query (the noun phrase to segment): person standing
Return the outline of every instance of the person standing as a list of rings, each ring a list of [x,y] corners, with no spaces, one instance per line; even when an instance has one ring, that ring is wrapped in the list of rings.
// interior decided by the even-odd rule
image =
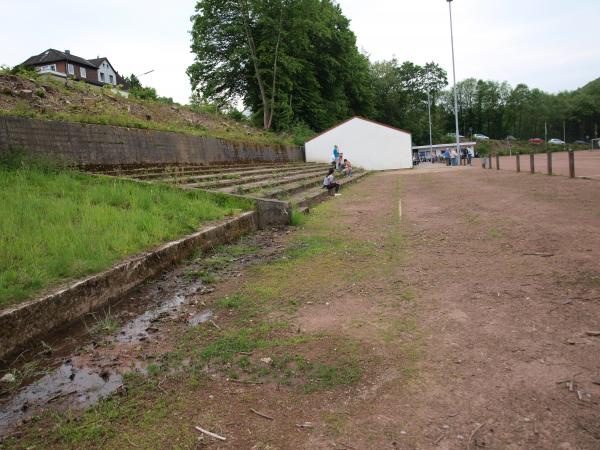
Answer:
[[[445,161],[447,166],[451,165],[450,164],[450,153],[448,148],[447,147],[443,153],[443,157]]]
[[[450,153],[451,165],[453,166],[457,166],[458,164],[458,163],[457,159],[458,155],[457,151],[453,148]]]
[[[472,164],[472,160],[474,156],[474,151],[472,146],[471,145],[468,149],[467,156],[468,165],[471,166]]]

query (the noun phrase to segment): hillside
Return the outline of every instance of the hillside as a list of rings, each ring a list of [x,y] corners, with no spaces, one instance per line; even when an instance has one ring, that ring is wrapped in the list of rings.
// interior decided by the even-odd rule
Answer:
[[[82,82],[70,81],[66,86],[64,81],[48,77],[25,76],[0,73],[0,114],[23,116],[44,119],[80,122],[189,133],[194,135],[209,136],[239,141],[248,141],[265,143],[292,144],[292,136],[266,132],[217,112],[211,111],[209,107],[196,107],[167,104],[133,98],[126,98],[105,88],[99,88]]]

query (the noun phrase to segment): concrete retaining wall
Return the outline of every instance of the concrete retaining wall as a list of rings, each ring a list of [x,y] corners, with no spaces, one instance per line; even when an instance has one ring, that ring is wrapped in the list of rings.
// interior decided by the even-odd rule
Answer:
[[[254,143],[239,143],[216,138],[202,137],[179,133],[67,122],[47,121],[20,117],[0,116],[0,154],[13,149],[24,150],[35,155],[50,156],[82,167],[91,166],[146,165],[161,164],[207,164],[241,162],[281,162],[304,161],[304,152],[302,148],[293,146],[258,144]]]
[[[109,302],[117,299],[144,281],[156,275],[169,266],[188,257],[198,249],[209,249],[219,244],[231,242],[240,236],[257,229],[258,219],[256,212],[247,212],[233,219],[228,220],[218,225],[209,227],[179,240],[168,243],[156,249],[128,259],[99,274],[94,275],[57,290],[49,295],[0,311],[0,360],[27,345],[32,340],[40,337],[54,329],[70,324],[87,313],[101,307]]]

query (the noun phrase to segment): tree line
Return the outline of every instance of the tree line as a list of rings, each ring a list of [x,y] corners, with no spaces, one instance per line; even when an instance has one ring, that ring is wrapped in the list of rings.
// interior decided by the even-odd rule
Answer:
[[[454,131],[454,102],[445,71],[435,62],[422,65],[395,60],[371,62],[367,55],[358,50],[355,35],[339,6],[331,0],[198,0],[192,20],[192,49],[195,59],[187,71],[192,85],[194,102],[214,105],[221,110],[231,110],[241,102],[251,113],[251,120],[264,128],[304,135],[321,131],[351,116],[360,115],[410,131],[416,144],[429,143],[428,103],[431,109],[435,142],[447,141],[447,132]],[[520,139],[544,136],[544,125],[548,126],[549,137],[562,137],[563,123],[569,140],[597,137],[600,120],[600,79],[576,91],[551,94],[520,84],[514,87],[495,81],[468,79],[457,84],[461,135],[484,133],[492,138],[503,139],[510,135]]]

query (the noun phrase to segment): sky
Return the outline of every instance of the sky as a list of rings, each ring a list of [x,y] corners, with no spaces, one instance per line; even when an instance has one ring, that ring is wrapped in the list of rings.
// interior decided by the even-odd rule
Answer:
[[[155,87],[160,95],[170,97],[181,103],[188,102],[191,88],[185,70],[194,61],[190,49],[190,17],[194,12],[195,0],[106,0],[93,4],[79,0],[0,0],[2,15],[0,19],[0,64],[13,66],[49,48],[68,49],[75,55],[87,58],[106,56],[121,75],[141,74],[150,70],[155,71],[140,78],[143,84]],[[454,0],[452,4],[456,59],[456,73],[458,81],[469,77],[507,81],[511,84],[523,83],[551,92],[575,89],[600,76],[600,0]],[[420,65],[434,60],[447,70],[452,82],[452,68],[448,2],[443,0],[338,0],[344,14],[349,18],[360,49],[368,54],[373,61],[395,57],[401,61],[410,60]]]

